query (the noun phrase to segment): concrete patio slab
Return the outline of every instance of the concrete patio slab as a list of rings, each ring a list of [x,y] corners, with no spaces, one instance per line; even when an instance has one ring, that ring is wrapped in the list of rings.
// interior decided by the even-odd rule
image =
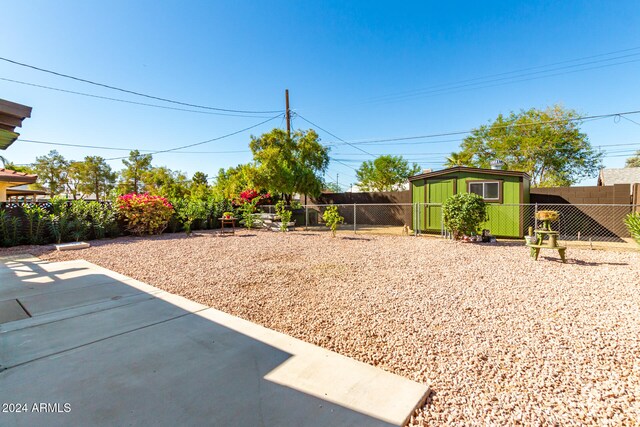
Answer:
[[[426,398],[428,387],[183,298],[84,262],[50,263],[15,257],[10,260],[0,260],[0,294],[15,299],[15,293],[35,310],[31,318],[0,324],[0,402],[50,403],[49,412],[34,412],[31,405],[26,413],[0,413],[0,424],[21,426],[118,425],[199,426],[203,425],[312,426],[402,426],[416,407]],[[41,294],[25,292],[41,275],[54,280],[36,288]],[[96,283],[97,275],[110,279]],[[79,286],[83,278],[92,284]],[[65,286],[68,281],[75,281],[73,287]]]
[[[24,309],[18,301],[18,300],[13,299],[11,300],[0,301],[0,324],[14,321],[29,318],[29,315]]]

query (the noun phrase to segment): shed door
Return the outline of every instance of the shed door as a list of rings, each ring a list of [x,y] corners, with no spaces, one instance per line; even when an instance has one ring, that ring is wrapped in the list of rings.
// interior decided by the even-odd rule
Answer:
[[[450,197],[455,194],[455,179],[434,179],[432,180],[428,180],[427,189],[427,201],[430,205],[425,210],[427,225],[427,229],[434,231],[440,231],[442,226],[441,222],[442,214],[441,204]],[[435,207],[433,204],[439,205]]]

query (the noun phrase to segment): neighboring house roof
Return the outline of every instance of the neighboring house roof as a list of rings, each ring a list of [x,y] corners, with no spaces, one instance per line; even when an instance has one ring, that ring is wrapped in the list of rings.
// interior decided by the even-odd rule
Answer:
[[[37,179],[37,175],[33,175],[2,168],[0,168],[0,182],[7,182],[15,186],[23,184],[30,184],[35,183]]]
[[[436,171],[424,173],[410,177],[409,176],[409,181],[413,181],[419,179],[434,177],[438,176],[445,175],[457,172],[471,172],[494,175],[505,176],[516,176],[523,177],[530,179],[529,175],[524,172],[495,169],[474,168],[472,167],[455,166],[457,167],[453,167]]]
[[[2,99],[0,99],[0,149],[7,149],[19,136],[19,134],[15,132],[15,127],[22,127],[22,121],[26,118],[31,117],[32,108],[24,105],[19,104]]]
[[[22,196],[41,195],[45,195],[49,194],[45,190],[31,189],[26,185],[21,185],[12,187],[6,189],[7,196]]]
[[[598,186],[620,184],[631,184],[640,183],[640,168],[605,168],[600,170],[598,181]]]

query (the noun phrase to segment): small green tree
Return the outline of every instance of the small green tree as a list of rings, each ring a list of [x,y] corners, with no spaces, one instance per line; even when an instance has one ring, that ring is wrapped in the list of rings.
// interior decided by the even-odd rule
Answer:
[[[49,195],[54,196],[64,191],[65,185],[67,178],[67,170],[69,166],[69,162],[60,154],[56,150],[52,150],[47,155],[37,157],[35,162],[33,165],[33,170],[38,176],[38,181],[43,187],[47,189]]]
[[[480,195],[470,193],[459,193],[447,199],[442,205],[444,224],[445,228],[451,232],[455,240],[457,240],[464,235],[470,235],[478,232],[482,223],[487,220],[487,215],[486,204]]]
[[[344,217],[340,216],[337,206],[333,205],[326,208],[323,214],[323,219],[328,227],[329,227],[332,233],[332,237],[336,237],[336,232],[338,225],[344,223]]]
[[[152,154],[142,154],[137,150],[132,150],[130,153],[129,158],[122,161],[126,168],[120,172],[121,179],[120,186],[121,193],[133,193],[138,194],[142,188],[144,174],[151,170]]]
[[[116,178],[116,174],[101,156],[86,156],[83,162],[74,162],[75,173],[79,182],[76,188],[84,194],[94,194],[97,201],[104,199],[114,186]]]
[[[631,213],[626,216],[624,221],[628,229],[630,234],[640,246],[640,213],[636,212],[637,213]]]
[[[260,197],[256,197],[249,201],[245,201],[239,208],[242,218],[242,222],[247,229],[253,228],[256,224],[256,218],[254,214],[256,210],[257,203],[260,201]]]
[[[275,208],[277,214],[281,221],[280,230],[284,232],[288,231],[288,224],[291,220],[292,215],[292,211],[287,209],[286,204],[284,200],[281,200],[276,203]]]

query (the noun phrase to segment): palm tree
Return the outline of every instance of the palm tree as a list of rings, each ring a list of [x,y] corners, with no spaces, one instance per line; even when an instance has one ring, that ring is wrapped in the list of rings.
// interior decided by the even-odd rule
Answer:
[[[6,167],[6,166],[9,162],[7,158],[6,158],[1,155],[0,156],[0,162],[2,162],[3,168]]]
[[[446,167],[465,166],[471,166],[471,157],[465,153],[461,152],[457,153],[453,152],[446,158],[445,165]]]

